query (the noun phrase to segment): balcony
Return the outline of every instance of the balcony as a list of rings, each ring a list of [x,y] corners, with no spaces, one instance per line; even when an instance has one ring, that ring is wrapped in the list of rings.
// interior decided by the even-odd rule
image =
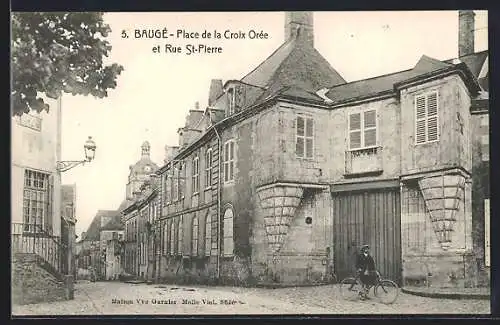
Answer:
[[[381,174],[383,172],[382,153],[382,147],[377,146],[366,148],[356,149],[345,152],[345,177],[353,177],[372,176]]]

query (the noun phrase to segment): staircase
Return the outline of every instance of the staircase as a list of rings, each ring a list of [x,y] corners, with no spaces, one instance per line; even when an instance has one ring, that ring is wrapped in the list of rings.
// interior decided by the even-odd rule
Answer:
[[[72,288],[72,280],[70,284],[66,279],[67,269],[66,246],[60,242],[59,237],[53,236],[45,231],[38,225],[17,223],[13,223],[11,237],[12,263],[12,301],[16,304],[25,304],[43,302],[66,300],[70,297],[68,289]]]

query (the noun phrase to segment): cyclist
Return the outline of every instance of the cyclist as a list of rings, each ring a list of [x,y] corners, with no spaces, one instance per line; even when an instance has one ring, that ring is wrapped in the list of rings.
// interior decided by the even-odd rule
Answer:
[[[370,254],[370,249],[369,245],[362,245],[359,253],[357,256],[356,261],[357,275],[361,282],[363,287],[363,291],[361,294],[361,299],[368,299],[368,292],[370,287],[375,284],[377,273],[375,267],[375,263],[373,258]]]

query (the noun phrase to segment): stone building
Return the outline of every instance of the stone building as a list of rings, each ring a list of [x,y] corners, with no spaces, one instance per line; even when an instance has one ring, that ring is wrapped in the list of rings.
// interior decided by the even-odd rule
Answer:
[[[66,225],[61,209],[61,175],[56,166],[61,159],[61,100],[45,99],[51,110],[38,113],[32,112],[11,118],[11,238],[12,260],[12,302],[17,303],[30,303],[72,299],[73,293],[73,278],[69,276],[70,266],[67,252],[69,237],[72,232],[62,230],[62,224]]]
[[[157,224],[161,233],[155,274],[159,281],[215,281],[238,284],[273,283],[295,284],[324,282],[332,271],[340,278],[352,275],[354,255],[362,244],[370,244],[380,273],[402,284],[422,280],[435,286],[476,285],[478,260],[485,258],[473,250],[482,240],[473,240],[472,193],[474,168],[477,164],[472,143],[477,142],[471,108],[484,102],[487,52],[474,53],[470,46],[470,23],[463,23],[474,14],[460,12],[460,57],[443,61],[424,56],[409,70],[347,83],[314,47],[313,15],[307,12],[288,12],[285,17],[285,42],[263,62],[240,80],[212,81],[207,109],[190,109],[184,126],[178,130],[178,146],[166,147],[165,165],[160,168],[162,212]],[[478,207],[475,218],[485,218]]]
[[[126,273],[144,278],[148,272],[147,243],[149,239],[146,226],[149,219],[149,203],[145,205],[141,203],[149,200],[148,197],[153,194],[153,186],[155,182],[155,173],[159,167],[150,159],[150,144],[146,140],[141,147],[141,158],[133,165],[129,166],[130,171],[126,188],[126,197],[118,209],[122,215],[122,221],[124,225],[124,247],[122,259],[122,266]]]

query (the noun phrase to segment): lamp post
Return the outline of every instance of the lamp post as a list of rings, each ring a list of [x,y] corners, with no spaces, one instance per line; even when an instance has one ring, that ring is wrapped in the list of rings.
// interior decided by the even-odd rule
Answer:
[[[91,136],[90,135],[84,145],[85,158],[84,160],[72,161],[57,161],[56,164],[56,168],[58,172],[64,172],[69,170],[81,164],[83,165],[87,162],[91,162],[95,157],[96,145]]]

